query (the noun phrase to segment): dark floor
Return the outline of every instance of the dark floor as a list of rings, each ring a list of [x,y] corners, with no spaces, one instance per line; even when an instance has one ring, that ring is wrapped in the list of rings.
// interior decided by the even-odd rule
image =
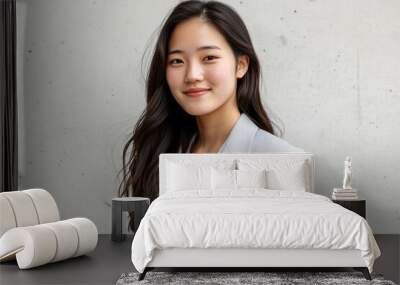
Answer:
[[[13,284],[115,284],[121,274],[125,272],[133,272],[134,268],[131,262],[130,253],[132,237],[123,242],[119,243],[112,242],[109,235],[100,235],[98,245],[95,251],[86,256],[83,256],[26,270],[19,270],[15,261],[0,264],[0,285]],[[400,276],[400,235],[377,235],[375,236],[383,255],[375,261],[374,272],[384,274],[385,278],[393,281],[398,284]]]
[[[127,272],[131,272],[135,270],[131,261],[130,256],[132,238],[120,243],[112,242],[110,235],[99,235],[98,245],[95,250],[87,255],[61,261],[26,270],[19,270],[16,261],[4,263],[0,264],[0,285],[17,284],[115,284],[122,273]]]

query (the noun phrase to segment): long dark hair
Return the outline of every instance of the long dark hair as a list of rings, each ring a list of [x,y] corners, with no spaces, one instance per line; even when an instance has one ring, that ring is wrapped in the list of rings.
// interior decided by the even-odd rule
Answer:
[[[191,0],[179,3],[172,11],[162,26],[157,40],[146,80],[146,107],[134,127],[132,136],[123,148],[123,179],[119,188],[119,196],[137,196],[148,197],[151,201],[158,197],[159,186],[158,181],[158,171],[159,153],[175,153],[181,150],[186,151],[189,146],[190,140],[197,131],[197,126],[195,117],[186,113],[178,104],[173,97],[166,80],[167,55],[169,39],[177,24],[194,17],[198,17],[214,26],[224,37],[232,49],[236,59],[241,55],[247,55],[249,59],[249,66],[247,72],[242,78],[237,80],[237,102],[240,113],[244,113],[260,128],[274,135],[272,124],[263,107],[260,95],[260,80],[261,74],[260,65],[251,41],[247,28],[238,14],[229,6],[220,2]]]

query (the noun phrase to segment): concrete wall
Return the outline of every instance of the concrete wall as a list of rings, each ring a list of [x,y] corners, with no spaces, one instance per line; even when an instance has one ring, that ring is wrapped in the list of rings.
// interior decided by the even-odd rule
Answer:
[[[284,138],[291,143],[315,154],[317,166],[316,187],[318,193],[329,196],[333,187],[341,186],[344,159],[347,154],[353,157],[353,185],[367,201],[367,218],[375,233],[400,233],[399,149],[400,141],[400,21],[398,17],[400,2],[395,0],[318,1],[224,1],[237,9],[247,25],[263,68],[263,97],[274,120],[280,119],[285,125]],[[57,201],[63,218],[85,216],[93,220],[101,233],[109,233],[111,229],[111,216],[110,201],[116,194],[118,182],[116,175],[121,166],[122,147],[145,104],[144,93],[144,80],[145,66],[141,67],[141,60],[146,51],[148,57],[154,43],[156,31],[165,15],[178,1],[39,0],[17,0],[18,28],[18,59],[20,118],[20,173],[21,189],[39,187],[49,190]]]

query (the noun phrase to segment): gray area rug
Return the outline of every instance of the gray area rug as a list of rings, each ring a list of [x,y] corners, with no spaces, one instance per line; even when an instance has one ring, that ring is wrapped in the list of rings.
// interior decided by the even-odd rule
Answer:
[[[337,285],[354,284],[368,284],[391,285],[395,285],[393,281],[385,280],[381,274],[371,274],[372,280],[370,281],[365,279],[361,272],[159,272],[151,271],[146,274],[145,280],[138,281],[139,273],[123,273],[115,285],[153,284],[170,284],[174,285],[193,284],[221,284],[225,285],[238,284],[266,284],[270,285],[319,284]]]

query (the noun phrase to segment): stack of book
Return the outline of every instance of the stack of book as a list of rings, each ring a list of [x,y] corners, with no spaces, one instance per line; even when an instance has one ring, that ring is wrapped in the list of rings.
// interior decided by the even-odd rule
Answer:
[[[332,199],[337,200],[357,200],[358,198],[358,194],[356,189],[348,189],[338,188],[334,188],[333,191],[332,195]]]

